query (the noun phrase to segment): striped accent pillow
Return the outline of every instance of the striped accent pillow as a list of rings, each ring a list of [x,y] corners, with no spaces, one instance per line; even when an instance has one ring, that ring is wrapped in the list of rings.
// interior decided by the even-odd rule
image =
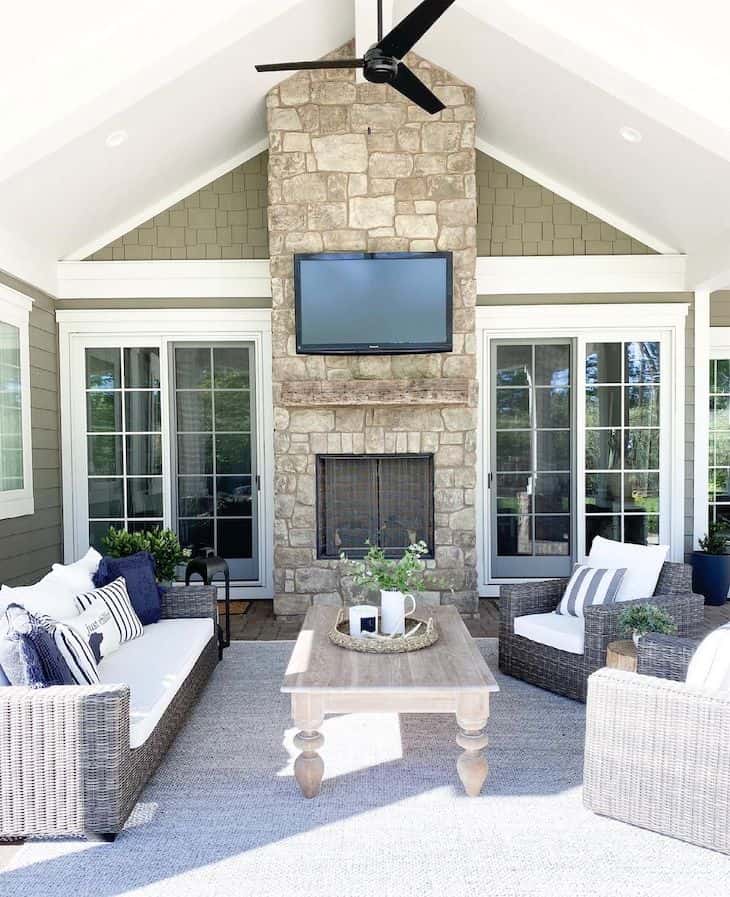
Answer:
[[[78,632],[70,626],[46,616],[39,617],[43,626],[53,637],[54,641],[70,672],[76,684],[81,685],[88,685],[100,682],[96,661],[88,641]]]
[[[590,606],[616,603],[620,586],[627,568],[613,569],[602,569],[576,564],[563,596],[555,612],[562,615],[568,615],[576,617],[584,617],[584,607]]]
[[[109,610],[119,634],[119,644],[143,636],[143,626],[132,605],[124,577],[119,577],[110,583],[87,593],[76,596],[75,600],[81,614],[98,602],[103,602]]]

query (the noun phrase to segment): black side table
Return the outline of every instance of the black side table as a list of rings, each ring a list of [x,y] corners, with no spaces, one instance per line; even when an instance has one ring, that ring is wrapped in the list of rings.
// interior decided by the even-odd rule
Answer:
[[[205,585],[210,585],[214,577],[219,574],[223,575],[225,583],[225,639],[220,624],[218,625],[219,659],[222,659],[223,648],[230,646],[230,575],[229,566],[225,559],[208,552],[207,554],[194,557],[187,563],[185,577],[185,584],[189,586],[192,575],[196,574],[200,575]]]

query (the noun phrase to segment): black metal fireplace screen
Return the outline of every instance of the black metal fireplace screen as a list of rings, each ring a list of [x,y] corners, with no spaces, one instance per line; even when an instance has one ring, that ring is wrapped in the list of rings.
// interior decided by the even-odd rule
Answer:
[[[362,557],[367,551],[367,542],[380,545],[388,556],[400,556],[405,548],[413,542],[423,540],[429,548],[429,557],[434,555],[434,524],[433,501],[434,491],[433,454],[365,455],[317,455],[317,542],[319,558],[338,558],[343,550],[352,558]]]

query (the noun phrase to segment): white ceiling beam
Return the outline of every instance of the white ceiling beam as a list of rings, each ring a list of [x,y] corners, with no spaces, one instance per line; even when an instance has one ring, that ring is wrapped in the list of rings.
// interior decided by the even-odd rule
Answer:
[[[378,4],[377,0],[354,0],[355,6],[356,38],[356,57],[362,57],[371,46],[378,42],[378,33],[377,20]],[[393,27],[393,16],[394,0],[382,0],[383,16],[383,35],[387,34]],[[364,80],[362,70],[357,70],[357,77],[360,81]]]
[[[712,291],[730,288],[730,231],[724,231],[718,238],[698,252],[693,252],[688,256],[687,281],[690,289]]]
[[[56,263],[36,247],[31,246],[17,236],[0,227],[0,270],[51,295],[55,295],[57,288],[57,278]]]

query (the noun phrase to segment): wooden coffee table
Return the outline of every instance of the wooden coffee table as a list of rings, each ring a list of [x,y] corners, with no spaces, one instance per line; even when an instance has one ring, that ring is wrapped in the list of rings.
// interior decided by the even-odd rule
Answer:
[[[482,752],[488,744],[485,728],[489,715],[489,695],[500,688],[455,608],[448,606],[421,609],[419,616],[433,615],[441,637],[433,646],[419,651],[394,655],[363,654],[338,647],[329,642],[328,633],[337,618],[338,607],[319,606],[309,609],[291,656],[281,691],[291,695],[292,716],[299,731],[293,742],[301,752],[294,763],[295,777],[304,796],[310,799],[318,795],[324,771],[324,763],[318,752],[324,743],[324,736],[319,732],[326,714],[398,712],[403,713],[455,713],[457,725],[456,743],[464,750],[457,760],[457,770],[467,795],[478,796],[487,777],[488,765]]]

